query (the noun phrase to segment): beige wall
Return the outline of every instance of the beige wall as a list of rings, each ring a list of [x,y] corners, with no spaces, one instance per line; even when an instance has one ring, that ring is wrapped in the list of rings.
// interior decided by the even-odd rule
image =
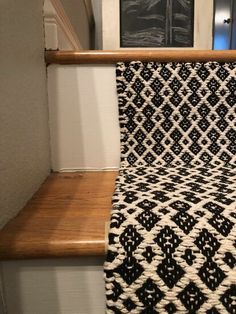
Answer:
[[[0,96],[0,228],[13,216],[20,210],[44,180],[48,174],[50,168],[48,118],[46,82],[46,70],[44,60],[44,51],[43,18],[42,14],[43,6],[43,0],[36,0],[32,1],[24,0],[19,1],[15,0],[2,0],[0,7],[0,78],[1,85]]]
[[[68,17],[75,31],[76,32],[82,47],[82,49],[91,49],[91,44],[92,40],[90,30],[88,17],[84,0],[61,0],[61,2]]]

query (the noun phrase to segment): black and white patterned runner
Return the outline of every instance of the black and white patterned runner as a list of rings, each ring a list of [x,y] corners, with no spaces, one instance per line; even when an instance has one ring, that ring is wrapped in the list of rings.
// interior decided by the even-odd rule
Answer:
[[[113,200],[108,252],[105,267],[107,306],[107,313],[221,313],[236,313],[236,149],[236,64],[211,62],[205,63],[167,63],[163,64],[132,62],[127,64],[121,63],[117,64],[117,81],[121,134],[121,165]]]

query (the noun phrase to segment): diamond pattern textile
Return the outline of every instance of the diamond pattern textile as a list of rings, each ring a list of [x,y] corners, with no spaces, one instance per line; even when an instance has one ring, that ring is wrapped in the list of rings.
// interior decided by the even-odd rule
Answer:
[[[203,63],[154,63],[131,62],[117,64],[117,85],[121,134],[121,165],[113,200],[107,258],[104,266],[106,287],[107,313],[236,313],[236,147],[236,64],[211,62]]]

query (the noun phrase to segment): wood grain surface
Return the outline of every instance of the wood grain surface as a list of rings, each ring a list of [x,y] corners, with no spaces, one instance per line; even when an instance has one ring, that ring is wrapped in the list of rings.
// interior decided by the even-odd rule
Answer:
[[[101,172],[52,173],[39,190],[28,203],[23,210],[0,231],[0,260],[39,258],[60,257],[93,256],[105,254],[105,233],[106,223],[110,220],[111,199],[114,189],[115,179],[117,175],[117,171]]]
[[[126,62],[139,60],[140,61],[176,62],[207,61],[219,61],[223,62],[230,61],[236,61],[236,50],[184,50],[186,51],[180,50],[116,50],[112,51],[106,50],[87,50],[82,51],[45,51],[45,58],[48,65],[53,63],[60,64],[113,64],[120,61]]]

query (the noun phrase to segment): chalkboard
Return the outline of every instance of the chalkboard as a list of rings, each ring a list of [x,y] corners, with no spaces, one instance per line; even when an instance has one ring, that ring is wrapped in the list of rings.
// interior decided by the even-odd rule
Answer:
[[[193,47],[194,4],[194,0],[120,0],[120,46],[123,47]]]

